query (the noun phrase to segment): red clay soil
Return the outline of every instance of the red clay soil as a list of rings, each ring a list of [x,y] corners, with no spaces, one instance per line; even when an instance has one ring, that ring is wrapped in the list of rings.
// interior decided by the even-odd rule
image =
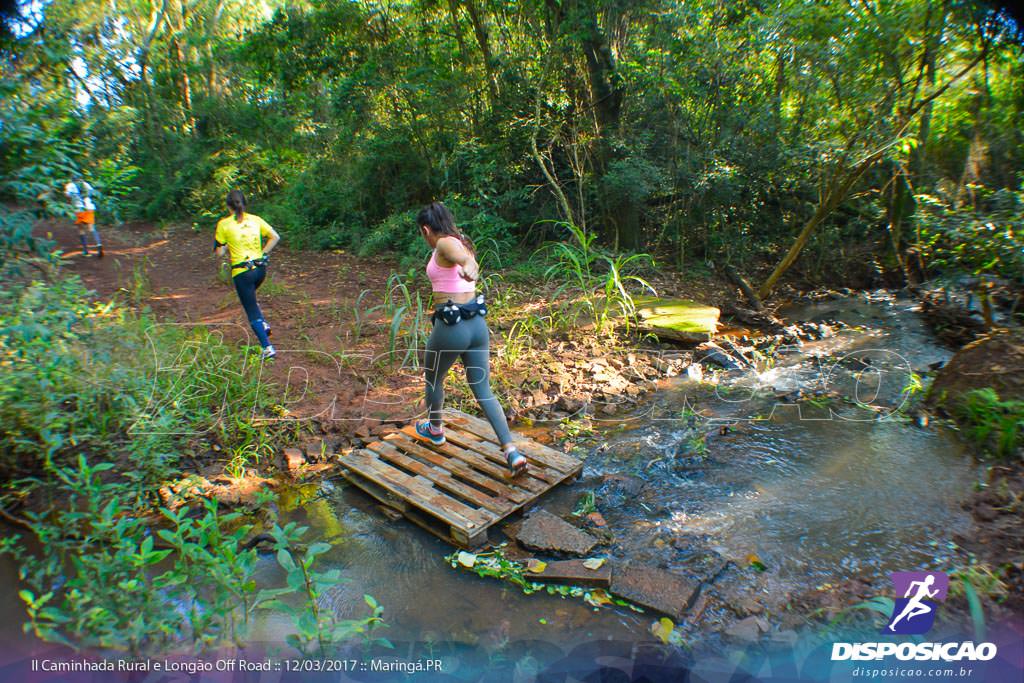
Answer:
[[[387,351],[387,331],[380,322],[364,324],[358,340],[353,333],[354,307],[361,291],[370,289],[362,304],[373,307],[383,301],[388,276],[396,271],[394,262],[382,257],[360,258],[347,253],[292,250],[284,243],[272,253],[268,275],[257,296],[272,331],[272,342],[280,355],[263,366],[263,376],[276,383],[291,416],[315,418],[324,432],[342,434],[375,431],[379,418],[410,419],[419,409],[417,404],[422,390],[422,375],[416,372],[383,372],[375,370],[370,360]],[[141,292],[139,303],[149,306],[158,320],[222,326],[227,340],[256,344],[233,287],[217,276],[222,259],[213,253],[212,233],[181,227],[163,229],[147,224],[134,223],[118,227],[101,226],[105,257],[82,256],[75,228],[62,220],[37,225],[36,234],[53,238],[64,253],[64,269],[75,273],[104,300],[121,292],[126,301],[132,301],[134,292]],[[364,413],[376,419],[357,421]]]
[[[398,270],[395,261],[380,257],[364,258],[341,252],[293,251],[285,240],[272,254],[268,277],[257,294],[279,356],[263,366],[263,376],[278,386],[270,392],[287,408],[289,417],[304,419],[312,433],[335,436],[333,448],[375,435],[394,426],[422,416],[422,369],[401,366],[402,352],[394,363],[387,362],[390,324],[382,312],[363,316],[357,337],[354,309],[362,291],[369,290],[359,303],[363,310],[383,303],[389,276]],[[76,273],[103,300],[120,293],[124,301],[149,307],[160,321],[222,326],[226,340],[256,344],[233,288],[218,272],[222,260],[214,255],[211,231],[198,232],[183,226],[164,229],[140,222],[117,227],[102,226],[106,257],[82,256],[75,228],[63,220],[38,224],[37,234],[53,238],[65,255],[65,268]],[[495,393],[506,396],[512,415],[559,422],[592,401],[601,414],[615,414],[637,402],[642,393],[655,388],[658,379],[681,373],[690,357],[673,350],[668,358],[632,346],[636,353],[615,347],[582,327],[577,334],[557,339],[529,339],[529,350],[491,375]],[[711,277],[692,278],[678,272],[659,273],[657,288],[666,295],[718,300],[730,298],[729,287]],[[512,315],[553,305],[547,293],[531,287]],[[504,331],[513,323],[500,317],[492,321],[492,352],[503,344]],[[459,379],[446,388],[451,404],[470,394]],[[474,410],[472,400],[462,406]]]

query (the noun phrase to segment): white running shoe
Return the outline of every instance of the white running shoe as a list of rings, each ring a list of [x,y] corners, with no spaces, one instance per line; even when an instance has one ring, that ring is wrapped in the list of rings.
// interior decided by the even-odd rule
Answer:
[[[263,349],[261,357],[264,360],[268,360],[277,356],[276,351],[272,345],[269,345]]]

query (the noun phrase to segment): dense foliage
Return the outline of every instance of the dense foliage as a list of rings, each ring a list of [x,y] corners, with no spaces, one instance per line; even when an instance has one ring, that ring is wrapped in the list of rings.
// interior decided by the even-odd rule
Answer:
[[[149,286],[144,272],[136,270],[125,296],[98,303],[77,277],[61,271],[52,243],[32,234],[37,222],[65,215],[69,207],[55,195],[66,178],[78,175],[89,158],[64,127],[72,121],[7,98],[3,101],[1,189],[10,203],[0,209],[0,365],[0,517],[20,530],[0,538],[0,553],[12,555],[18,564],[19,596],[28,614],[24,627],[42,640],[71,646],[123,650],[135,655],[198,651],[247,641],[254,611],[263,607],[288,613],[295,631],[286,638],[299,652],[325,657],[353,639],[388,644],[372,634],[382,623],[380,606],[367,595],[369,616],[345,621],[319,607],[323,591],[342,580],[339,570],[320,571],[315,558],[331,549],[329,543],[304,544],[305,527],[270,520],[271,539],[287,581],[280,589],[256,583],[257,550],[245,540],[254,527],[241,521],[242,513],[219,510],[215,497],[197,504],[190,485],[181,484],[182,460],[214,447],[228,456],[224,473],[239,478],[289,436],[286,430],[271,431],[252,423],[251,416],[272,408],[246,349],[225,342],[223,336],[199,326],[158,324],[141,304]],[[92,168],[106,214],[117,216],[135,169],[104,160]]]
[[[505,2],[498,0],[374,2],[196,0],[54,1],[24,6],[4,49],[6,93],[25,110],[43,112],[42,134],[73,144],[77,158],[109,193],[128,195],[131,216],[155,220],[184,220],[209,230],[229,187],[244,187],[259,212],[284,231],[291,244],[373,251],[420,249],[409,228],[417,204],[442,197],[476,241],[503,253],[519,244],[564,237],[555,220],[594,230],[607,248],[674,253],[677,257],[753,266],[786,257],[809,276],[835,272],[836,260],[910,274],[907,262],[937,250],[944,266],[950,246],[918,243],[949,232],[949,217],[965,210],[974,222],[982,193],[1019,192],[1024,155],[1024,61],[1013,21],[983,3],[944,0],[731,2],[584,0]],[[921,211],[917,194],[941,203],[942,211]],[[1011,233],[1011,248],[1020,248],[1019,230]]]

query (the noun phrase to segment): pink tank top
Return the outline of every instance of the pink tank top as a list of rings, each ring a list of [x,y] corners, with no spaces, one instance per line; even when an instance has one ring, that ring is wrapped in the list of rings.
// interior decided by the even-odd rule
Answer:
[[[448,292],[475,292],[475,282],[466,280],[458,274],[459,266],[443,267],[436,262],[436,248],[426,266],[426,273],[432,284],[433,291]]]

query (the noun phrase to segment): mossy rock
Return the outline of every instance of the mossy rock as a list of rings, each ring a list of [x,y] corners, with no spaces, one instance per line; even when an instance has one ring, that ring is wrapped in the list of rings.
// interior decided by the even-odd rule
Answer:
[[[659,339],[687,343],[699,343],[710,340],[716,332],[721,310],[717,308],[686,299],[660,299],[652,297],[636,297],[634,301],[641,324],[641,330],[655,334]]]

